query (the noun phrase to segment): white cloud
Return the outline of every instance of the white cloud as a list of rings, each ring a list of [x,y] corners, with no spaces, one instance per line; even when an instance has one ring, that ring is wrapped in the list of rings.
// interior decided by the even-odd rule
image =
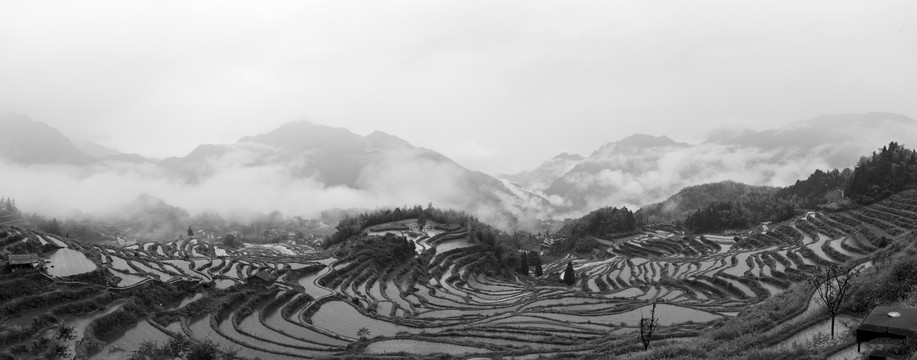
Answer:
[[[506,172],[522,163],[528,169],[562,151],[585,153],[622,134],[663,132],[687,140],[721,125],[785,123],[829,112],[891,111],[917,117],[916,93],[917,33],[911,23],[916,3],[839,1],[826,6],[780,1],[745,3],[711,1],[666,3],[587,1],[574,4],[537,1],[287,2],[58,2],[3,1],[0,5],[0,46],[7,55],[0,58],[0,110],[15,111],[49,123],[78,138],[98,139],[121,151],[161,157],[183,155],[200,143],[225,143],[301,118],[362,131],[380,130],[397,135],[416,145],[443,151],[457,139],[469,139],[468,161],[490,172]],[[492,154],[499,145],[501,156],[485,162],[471,161]]]

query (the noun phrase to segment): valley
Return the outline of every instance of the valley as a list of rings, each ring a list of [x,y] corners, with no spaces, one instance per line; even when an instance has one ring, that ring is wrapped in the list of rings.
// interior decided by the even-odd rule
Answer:
[[[917,360],[917,143],[916,61],[915,1],[850,2],[430,1],[110,1],[0,2],[0,128],[0,360],[898,360]]]
[[[343,242],[325,250],[290,243],[267,246],[247,245],[235,250],[191,236],[163,243],[141,243],[123,247],[88,243],[14,226],[2,226],[0,241],[5,251],[30,242],[57,249],[41,255],[46,263],[42,272],[4,274],[0,283],[4,294],[0,307],[3,323],[1,352],[20,358],[34,358],[32,340],[63,326],[73,328],[76,337],[65,344],[72,355],[94,359],[128,358],[145,341],[165,342],[180,336],[212,342],[245,358],[264,359],[369,356],[450,356],[462,358],[494,358],[585,357],[613,352],[623,358],[651,358],[653,349],[689,349],[754,314],[753,305],[781,299],[787,306],[754,339],[759,346],[774,346],[804,339],[810,328],[823,327],[825,317],[803,282],[825,266],[842,263],[871,265],[872,257],[888,244],[888,238],[907,236],[917,225],[917,192],[910,191],[863,208],[834,213],[810,211],[780,223],[764,224],[734,235],[690,234],[671,226],[646,225],[639,234],[620,239],[598,239],[604,254],[544,256],[542,277],[490,273],[480,266],[489,248],[472,235],[471,224],[425,222],[421,227],[415,218],[362,228],[364,239],[402,238],[410,248],[406,260],[375,264]],[[653,303],[660,327],[649,353],[636,340],[641,318],[647,316]],[[845,337],[818,352],[826,356],[855,345]],[[573,265],[577,281],[568,287],[559,280],[568,262]],[[727,356],[735,341],[717,341],[712,350]]]

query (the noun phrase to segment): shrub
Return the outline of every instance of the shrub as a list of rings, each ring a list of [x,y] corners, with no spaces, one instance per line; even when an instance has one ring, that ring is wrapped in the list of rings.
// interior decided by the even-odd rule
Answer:
[[[906,251],[895,253],[885,261],[877,263],[874,268],[868,270],[860,277],[854,283],[847,300],[842,307],[842,312],[861,314],[868,313],[873,307],[894,302],[907,296],[913,286],[917,286],[917,252],[913,247],[909,247]]]

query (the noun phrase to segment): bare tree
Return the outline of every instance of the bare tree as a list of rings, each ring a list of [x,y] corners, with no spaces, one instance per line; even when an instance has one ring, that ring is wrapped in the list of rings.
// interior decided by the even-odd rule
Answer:
[[[659,320],[655,316],[656,303],[655,300],[652,304],[651,312],[649,317],[641,317],[639,325],[640,325],[640,339],[644,346],[645,350],[648,350],[653,335],[658,325]]]
[[[851,280],[859,274],[860,268],[855,266],[847,267],[841,267],[833,264],[832,266],[825,268],[822,272],[811,277],[808,281],[816,288],[817,294],[817,299],[825,305],[825,311],[831,316],[831,337],[834,338],[835,323],[835,319],[839,312],[841,304],[852,286]]]

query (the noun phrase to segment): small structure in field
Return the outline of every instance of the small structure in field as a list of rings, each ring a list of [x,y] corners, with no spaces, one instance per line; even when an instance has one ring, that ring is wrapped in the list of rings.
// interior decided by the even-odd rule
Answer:
[[[37,254],[33,253],[28,254],[9,254],[6,269],[10,272],[27,272],[36,271],[42,266],[42,261]]]
[[[884,306],[874,308],[871,313],[866,317],[856,329],[856,338],[859,352],[861,343],[867,341],[880,338],[903,339],[907,341],[917,340],[917,309],[904,309]]]
[[[248,278],[247,280],[250,284],[255,285],[268,286],[272,284],[276,281],[278,277],[269,271],[265,270],[261,270],[256,273]]]

